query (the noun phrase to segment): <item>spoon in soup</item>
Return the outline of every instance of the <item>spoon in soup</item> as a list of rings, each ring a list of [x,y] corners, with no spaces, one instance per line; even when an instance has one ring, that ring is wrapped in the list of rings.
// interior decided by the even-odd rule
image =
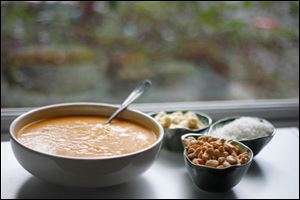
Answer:
[[[144,80],[140,82],[136,87],[125,100],[120,106],[110,117],[107,121],[106,124],[108,124],[125,109],[134,101],[138,98],[148,89],[149,89],[152,84],[150,80]]]

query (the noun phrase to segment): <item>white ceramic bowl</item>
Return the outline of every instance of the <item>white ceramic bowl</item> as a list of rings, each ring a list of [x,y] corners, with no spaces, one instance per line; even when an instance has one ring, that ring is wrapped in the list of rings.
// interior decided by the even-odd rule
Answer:
[[[115,111],[117,107],[108,104],[88,103],[68,103],[64,104],[57,104],[39,108],[26,113],[20,116],[11,124],[10,129],[11,144],[14,154],[18,161],[25,169],[38,178],[54,183],[63,185],[85,187],[104,187],[119,184],[131,180],[148,169],[158,155],[161,145],[164,133],[162,128],[159,123],[147,115],[135,110],[128,109],[122,112],[118,117],[141,125],[155,132],[158,138],[155,143],[148,147],[139,151],[124,155],[102,158],[82,158],[58,156],[40,152],[27,147],[20,143],[16,137],[16,133],[24,126],[32,122],[43,119],[71,115],[94,115],[109,116]]]

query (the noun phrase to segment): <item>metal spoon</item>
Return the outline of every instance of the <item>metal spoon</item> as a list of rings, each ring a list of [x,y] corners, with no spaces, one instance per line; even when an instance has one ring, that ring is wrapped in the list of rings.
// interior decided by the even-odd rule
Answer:
[[[111,123],[112,120],[125,109],[134,101],[144,93],[151,85],[152,84],[150,80],[142,80],[137,86],[130,94],[120,106],[110,117],[107,121],[106,123],[108,124]]]

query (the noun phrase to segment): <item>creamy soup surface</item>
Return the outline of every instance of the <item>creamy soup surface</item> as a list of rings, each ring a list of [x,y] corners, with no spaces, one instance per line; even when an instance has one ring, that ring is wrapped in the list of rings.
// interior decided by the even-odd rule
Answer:
[[[149,130],[142,126],[129,121],[124,120],[114,119],[111,124],[105,124],[107,118],[95,116],[69,116],[42,120],[32,123],[22,128],[17,134],[17,138],[22,144],[35,150],[56,155],[76,157],[106,157],[131,153],[138,151],[147,147],[154,143],[157,139],[156,135],[153,131]]]

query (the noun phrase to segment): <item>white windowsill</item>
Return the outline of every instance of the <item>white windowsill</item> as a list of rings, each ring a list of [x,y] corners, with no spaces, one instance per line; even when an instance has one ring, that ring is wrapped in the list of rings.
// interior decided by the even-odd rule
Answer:
[[[148,113],[151,112],[155,112],[163,110],[167,111],[178,110],[191,110],[204,112],[209,115],[214,121],[224,117],[232,116],[237,115],[252,116],[256,116],[268,119],[277,127],[286,127],[295,126],[299,127],[299,99],[283,99],[261,100],[221,101],[208,101],[186,102],[178,102],[156,103],[144,103],[134,104],[129,107],[135,109]],[[15,118],[34,108],[1,108],[1,133],[7,132],[10,124]]]

